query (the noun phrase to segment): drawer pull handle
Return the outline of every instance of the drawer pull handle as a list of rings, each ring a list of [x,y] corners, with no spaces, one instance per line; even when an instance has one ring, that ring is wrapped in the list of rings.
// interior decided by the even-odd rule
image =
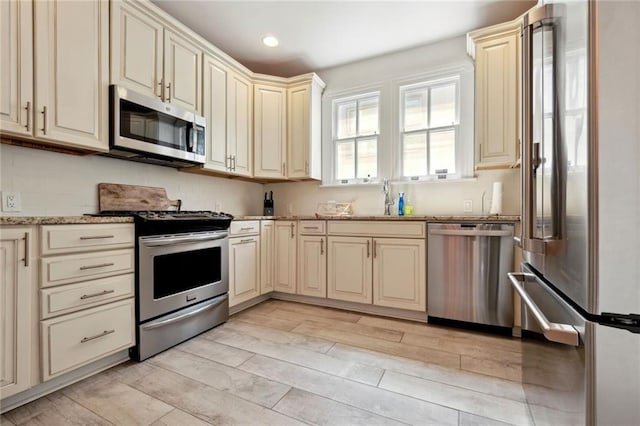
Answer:
[[[89,337],[85,337],[79,342],[81,343],[85,343],[92,340],[105,336],[110,334],[115,333],[115,329],[111,329],[113,330],[106,330],[101,333],[94,336]]]
[[[313,230],[317,230],[320,228],[316,226],[304,226],[304,229]]]
[[[113,266],[116,264],[112,262],[109,263],[104,263],[95,265],[83,266],[82,266],[78,269],[83,270],[87,270],[105,267]]]
[[[251,238],[247,238],[249,239],[242,239],[241,238],[240,243],[247,243],[255,241],[255,239]]]
[[[104,291],[97,293],[86,295],[86,294],[81,296],[80,299],[82,300],[91,298],[105,295],[110,294],[115,292],[115,290],[104,290]]]
[[[78,239],[83,240],[104,239],[116,238],[115,237],[115,235],[98,235],[96,236],[82,236]]]
[[[243,227],[239,229],[242,231],[249,231],[255,229],[252,227]]]

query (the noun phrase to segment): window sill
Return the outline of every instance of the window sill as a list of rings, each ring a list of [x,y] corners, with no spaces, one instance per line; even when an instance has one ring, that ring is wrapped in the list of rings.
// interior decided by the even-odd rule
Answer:
[[[395,185],[399,185],[408,184],[412,185],[421,184],[440,184],[445,183],[468,182],[474,182],[478,180],[476,176],[472,177],[443,179],[412,180],[390,180],[388,184]],[[355,183],[333,184],[321,184],[319,188],[360,187],[376,187],[382,185],[381,180],[376,182],[362,183],[361,182]]]

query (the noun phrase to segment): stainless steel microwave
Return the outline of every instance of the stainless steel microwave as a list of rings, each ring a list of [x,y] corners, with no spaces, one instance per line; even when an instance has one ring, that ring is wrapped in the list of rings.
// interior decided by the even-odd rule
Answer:
[[[110,85],[110,149],[106,156],[175,167],[190,167],[205,163],[205,143],[206,119],[192,112],[184,110],[155,98],[146,96],[116,85]]]

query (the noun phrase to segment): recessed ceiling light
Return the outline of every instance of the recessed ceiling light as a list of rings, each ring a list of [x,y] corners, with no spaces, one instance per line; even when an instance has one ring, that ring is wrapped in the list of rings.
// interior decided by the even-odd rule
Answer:
[[[267,35],[262,38],[262,40],[263,44],[269,47],[274,47],[278,46],[279,42],[279,41],[275,36],[271,35]]]

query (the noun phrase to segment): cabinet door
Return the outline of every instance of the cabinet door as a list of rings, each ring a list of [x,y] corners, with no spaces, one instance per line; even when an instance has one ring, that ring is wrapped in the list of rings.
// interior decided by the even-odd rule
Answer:
[[[130,3],[119,0],[111,2],[111,82],[151,97],[162,97],[163,50],[164,36],[162,23]]]
[[[426,265],[425,240],[397,239],[373,239],[373,304],[383,306],[426,312]]]
[[[274,248],[275,222],[272,220],[268,220],[264,221],[261,221],[260,240],[261,245],[260,262],[260,294],[264,294],[274,290],[274,265]]]
[[[309,168],[309,149],[310,134],[309,127],[310,123],[309,108],[309,96],[310,89],[309,84],[288,89],[287,98],[287,108],[288,112],[287,117],[287,139],[288,169],[287,174],[289,178],[303,178],[308,176]]]
[[[255,121],[254,125],[255,155],[254,176],[268,178],[282,178],[286,176],[286,89],[267,85],[255,85],[254,92],[254,107]]]
[[[0,243],[0,310],[2,314],[2,320],[0,324],[0,369],[1,373],[0,382],[0,398],[5,398],[28,388],[31,384],[31,367],[32,353],[31,329],[36,313],[32,311],[32,266],[27,239],[32,242],[33,232],[28,228],[17,228],[11,229],[3,228]]]
[[[0,130],[20,135],[32,135],[33,127],[32,123],[33,99],[33,36],[32,13],[32,2],[17,0],[0,1],[0,94]]]
[[[299,237],[298,242],[298,294],[325,298],[327,294],[326,265],[326,236],[316,236],[304,235]]]
[[[202,112],[207,124],[206,131],[206,145],[207,149],[205,168],[210,170],[227,171],[228,160],[227,147],[227,106],[228,100],[227,83],[229,76],[228,68],[211,56],[205,55],[203,60],[204,64],[203,87],[203,103]]]
[[[228,96],[229,96],[227,109],[228,117],[228,155],[232,156],[229,166],[232,173],[244,176],[252,176],[253,169],[252,166],[253,152],[252,137],[253,115],[253,97],[252,84],[247,78],[240,74],[230,71],[228,85]]]
[[[201,83],[201,66],[202,50],[196,45],[184,37],[165,28],[164,51],[164,100],[185,109],[201,113],[200,93]]]
[[[109,78],[108,1],[75,1],[52,0],[34,2],[35,24],[35,73],[36,137],[51,140],[60,144],[100,151],[108,151],[108,88]]]
[[[476,45],[476,117],[475,121],[477,152],[476,164],[478,168],[489,168],[502,165],[507,167],[515,163],[519,136],[518,123],[519,108],[518,104],[519,46],[519,37],[518,32],[514,31],[479,41]]]
[[[287,293],[296,293],[296,221],[275,221],[275,248],[274,252],[275,264],[275,273],[274,290]]]
[[[333,299],[372,304],[372,239],[362,237],[328,237],[328,282],[327,297]]]
[[[232,238],[229,242],[229,305],[233,306],[251,299],[260,294],[259,268],[259,258],[260,242],[258,236]]]

